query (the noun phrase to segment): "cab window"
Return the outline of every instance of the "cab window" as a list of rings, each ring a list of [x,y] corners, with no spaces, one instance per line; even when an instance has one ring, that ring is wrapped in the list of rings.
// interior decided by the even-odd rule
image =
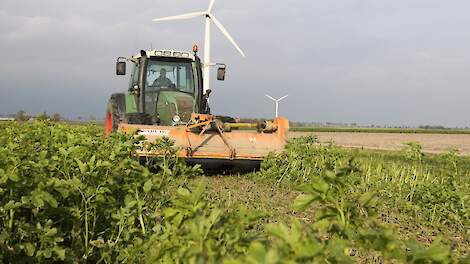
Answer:
[[[190,62],[164,62],[160,61],[150,60],[148,63],[147,69],[146,90],[148,91],[166,89],[184,92],[189,93],[194,93],[194,83],[192,70],[192,66]]]
[[[139,66],[138,63],[133,63],[129,84],[128,90],[131,91],[133,90],[134,86],[137,86],[138,84],[139,75],[138,77]]]

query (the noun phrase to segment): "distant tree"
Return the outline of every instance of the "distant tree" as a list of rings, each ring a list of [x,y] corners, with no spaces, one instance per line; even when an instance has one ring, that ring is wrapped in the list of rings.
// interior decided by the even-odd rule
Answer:
[[[447,128],[441,125],[422,125],[420,126],[419,127],[419,128],[424,129],[445,129]]]
[[[89,120],[93,122],[96,121],[96,117],[94,115],[90,115],[89,118]]]
[[[49,117],[46,112],[43,112],[37,115],[36,116],[36,120],[44,121],[45,120],[49,119]]]
[[[18,121],[27,121],[31,118],[30,117],[24,110],[22,110],[18,111],[15,115],[15,120]]]
[[[57,122],[61,121],[61,115],[59,113],[55,113],[51,116],[51,120],[55,122]]]

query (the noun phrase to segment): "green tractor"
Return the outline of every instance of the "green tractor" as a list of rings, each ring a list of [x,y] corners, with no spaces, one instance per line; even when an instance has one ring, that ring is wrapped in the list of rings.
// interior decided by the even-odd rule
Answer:
[[[203,66],[197,54],[197,47],[193,47],[193,53],[189,52],[162,50],[142,51],[137,55],[127,59],[119,56],[116,65],[116,75],[126,75],[126,61],[132,63],[132,67],[127,92],[113,94],[109,100],[106,115],[106,135],[117,131],[128,132],[137,130],[140,135],[144,135],[149,142],[162,137],[168,137],[174,141],[179,150],[178,155],[191,161],[201,164],[224,161],[250,161],[259,163],[263,158],[271,152],[282,150],[285,143],[288,129],[288,121],[284,117],[277,118],[272,122],[268,121],[260,124],[246,124],[236,123],[233,118],[211,115],[208,100],[211,90],[204,91],[202,70]],[[217,80],[224,80],[226,66],[218,63]],[[143,157],[160,155],[142,149],[137,155]],[[238,128],[253,128],[252,130]]]
[[[156,50],[152,51],[143,51],[139,54],[128,59],[132,64],[132,69],[127,92],[113,94],[109,100],[106,118],[106,134],[117,131],[119,123],[124,122],[131,124],[142,124],[170,126],[189,121],[192,113],[209,113],[210,110],[207,105],[207,99],[210,92],[203,95],[202,69],[200,58],[187,52]],[[116,75],[126,75],[126,58],[119,57],[116,67]],[[221,66],[218,71],[218,79],[223,81],[225,74],[225,67]]]

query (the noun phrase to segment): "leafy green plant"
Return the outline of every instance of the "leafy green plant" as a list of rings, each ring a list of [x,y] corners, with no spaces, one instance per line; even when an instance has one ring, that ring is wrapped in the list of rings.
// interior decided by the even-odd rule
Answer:
[[[422,161],[424,154],[422,151],[422,147],[419,143],[415,142],[406,142],[405,144],[404,142],[405,147],[403,150],[404,156],[407,158],[411,161],[422,162]]]
[[[158,220],[152,215],[159,208],[166,206],[170,199],[168,187],[174,178],[183,173],[199,172],[198,168],[190,168],[176,161],[174,152],[165,153],[166,162],[155,164],[163,169],[155,174],[139,164],[133,154],[140,145],[142,139],[132,135],[116,134],[106,140],[99,128],[92,126],[75,127],[47,122],[27,124],[13,124],[2,128],[0,152],[0,190],[2,194],[0,202],[1,225],[0,238],[0,257],[5,261],[12,262],[57,260],[73,262],[79,260],[95,262],[116,260],[130,247],[134,246],[136,240],[143,240]],[[171,142],[165,141],[154,143],[153,148],[170,149]]]
[[[240,204],[215,200],[209,197],[204,184],[193,184],[191,179],[202,173],[200,166],[190,167],[176,157],[177,150],[168,138],[149,143],[133,134],[114,134],[108,140],[97,126],[73,126],[45,121],[37,122],[0,124],[0,259],[6,263],[62,262],[79,263],[122,263],[257,263],[334,262],[349,263],[361,260],[430,263],[464,262],[437,239],[428,246],[409,240],[398,240],[393,228],[381,222],[382,212],[395,207],[407,215],[414,213],[417,219],[433,219],[430,223],[441,226],[449,224],[469,227],[469,188],[467,163],[455,154],[435,159],[427,155],[412,163],[403,155],[395,157],[362,157],[359,152],[343,150],[330,144],[322,145],[313,137],[291,140],[284,152],[268,158],[254,177],[278,185],[300,186],[301,193],[292,204],[297,211],[313,212],[311,223],[295,218],[289,223],[270,223],[260,230],[259,219],[264,213],[248,209]],[[143,147],[161,154],[159,158],[147,160],[143,167],[135,155],[136,150]]]
[[[286,146],[285,151],[279,154],[269,156],[261,165],[260,173],[257,173],[256,177],[270,180],[274,180],[278,183],[287,182],[298,184],[309,182],[315,175],[320,175],[325,168],[332,168],[342,162],[347,162],[343,155],[335,148],[331,145],[323,145],[319,143],[317,138],[312,136],[292,139]]]
[[[303,138],[290,141],[284,153],[272,156],[265,161],[260,172],[253,178],[266,180],[278,184],[296,185],[301,184],[308,186],[301,189],[305,192],[293,204],[298,210],[302,210],[312,203],[318,215],[335,216],[336,229],[346,233],[347,227],[351,225],[348,219],[363,219],[355,212],[364,212],[374,218],[379,223],[394,217],[393,221],[402,221],[423,228],[429,227],[454,232],[460,235],[465,233],[469,222],[467,205],[469,197],[468,169],[462,167],[467,165],[454,153],[443,156],[424,156],[418,144],[411,144],[404,152],[393,154],[340,149],[332,145],[323,145],[310,138]],[[381,201],[370,211],[362,207],[360,201],[365,199],[368,195]],[[343,168],[353,165],[354,171],[353,176],[339,177],[341,181],[333,183],[328,182],[329,179],[338,179],[333,175],[341,175]],[[366,223],[352,225],[354,230],[360,230]],[[382,238],[390,232],[379,227]],[[459,175],[458,171],[467,171],[466,175]],[[380,211],[380,218],[373,216]],[[373,237],[362,240],[371,242]],[[291,164],[303,164],[295,167]],[[332,196],[327,193],[332,192],[336,194]],[[361,241],[356,234],[356,241]],[[366,224],[372,226],[372,221]],[[409,234],[410,240],[414,234]],[[407,246],[402,244],[402,248]]]

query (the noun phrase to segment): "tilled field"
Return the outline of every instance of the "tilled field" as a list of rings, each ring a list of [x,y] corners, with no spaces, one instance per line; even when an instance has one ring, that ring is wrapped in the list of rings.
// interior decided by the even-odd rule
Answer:
[[[421,144],[424,152],[433,153],[441,153],[449,151],[451,149],[457,149],[461,155],[470,155],[470,135],[460,134],[409,134],[387,133],[360,133],[338,132],[289,132],[290,137],[298,137],[308,135],[316,135],[321,142],[333,141],[337,145],[345,147],[373,149],[392,150],[399,150],[403,148],[403,143],[412,141]]]

